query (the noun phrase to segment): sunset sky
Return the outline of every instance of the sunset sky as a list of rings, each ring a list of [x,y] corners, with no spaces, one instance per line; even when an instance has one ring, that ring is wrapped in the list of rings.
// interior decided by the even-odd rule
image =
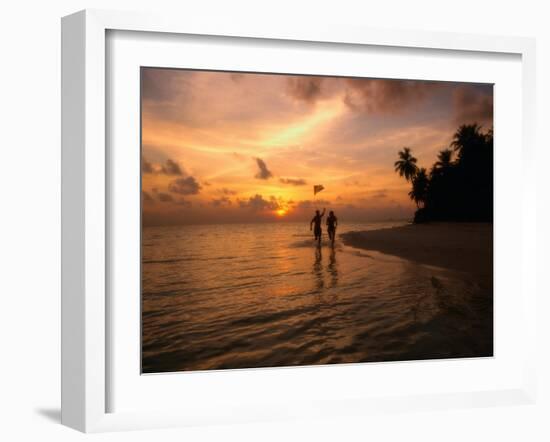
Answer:
[[[315,208],[334,210],[341,221],[367,221],[410,218],[416,208],[407,195],[411,186],[395,173],[393,165],[401,148],[410,146],[420,166],[429,169],[434,162],[438,151],[446,148],[459,124],[477,122],[485,128],[492,128],[493,100],[493,85],[438,82],[234,73],[142,68],[142,192],[144,225],[276,221],[310,221]],[[326,188],[314,197],[312,187],[320,183]]]

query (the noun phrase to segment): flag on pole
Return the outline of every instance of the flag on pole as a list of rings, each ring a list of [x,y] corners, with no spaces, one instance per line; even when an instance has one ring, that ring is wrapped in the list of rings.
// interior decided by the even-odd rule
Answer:
[[[322,185],[314,185],[313,189],[314,193],[314,196],[321,191],[324,190],[324,186]]]

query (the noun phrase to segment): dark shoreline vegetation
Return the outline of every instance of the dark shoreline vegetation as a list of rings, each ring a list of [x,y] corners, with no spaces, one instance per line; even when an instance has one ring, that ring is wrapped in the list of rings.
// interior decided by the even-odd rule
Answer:
[[[414,222],[419,223],[431,221],[478,222],[493,222],[493,130],[482,131],[482,127],[475,123],[460,126],[454,134],[449,147],[440,151],[437,160],[429,171],[425,167],[417,167],[417,159],[413,156],[410,148],[405,147],[398,153],[399,158],[394,164],[396,172],[412,184],[409,196],[416,203],[418,208],[414,216]]]

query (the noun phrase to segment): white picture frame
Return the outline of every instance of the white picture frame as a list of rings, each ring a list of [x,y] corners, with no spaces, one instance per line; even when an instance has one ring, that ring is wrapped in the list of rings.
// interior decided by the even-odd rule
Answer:
[[[533,39],[406,31],[397,32],[311,24],[297,28],[279,24],[268,27],[251,23],[220,23],[189,17],[161,17],[148,14],[87,10],[62,18],[62,352],[62,424],[86,432],[192,425],[220,422],[242,422],[258,420],[365,413],[375,410],[389,411],[532,403],[536,396],[534,338],[526,344],[523,382],[513,388],[471,391],[458,394],[447,393],[369,398],[348,398],[320,400],[269,407],[247,404],[226,415],[198,412],[192,416],[183,412],[108,412],[108,394],[112,386],[107,375],[111,357],[107,340],[110,314],[107,296],[109,231],[106,227],[109,208],[106,120],[108,116],[106,93],[106,32],[111,31],[136,31],[177,34],[280,40],[289,42],[336,43],[343,45],[373,45],[381,47],[419,48],[482,53],[514,54],[521,57],[522,89],[521,154],[523,162],[524,187],[522,191],[521,232],[512,232],[522,237],[521,297],[518,302],[523,310],[521,325],[529,336],[535,334],[536,300],[535,267],[532,261],[535,254],[536,197],[534,175],[530,171],[534,164],[535,44]]]

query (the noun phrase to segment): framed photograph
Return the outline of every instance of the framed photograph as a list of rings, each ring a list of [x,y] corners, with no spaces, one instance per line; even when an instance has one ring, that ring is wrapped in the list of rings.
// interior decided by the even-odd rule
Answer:
[[[310,26],[296,29],[97,11],[85,11],[63,18],[62,297],[62,422],[85,432],[295,418],[533,402],[536,391],[534,357],[535,307],[534,260],[535,185],[528,172],[534,159],[534,42],[530,39]],[[522,178],[523,187],[509,177],[511,170]]]

